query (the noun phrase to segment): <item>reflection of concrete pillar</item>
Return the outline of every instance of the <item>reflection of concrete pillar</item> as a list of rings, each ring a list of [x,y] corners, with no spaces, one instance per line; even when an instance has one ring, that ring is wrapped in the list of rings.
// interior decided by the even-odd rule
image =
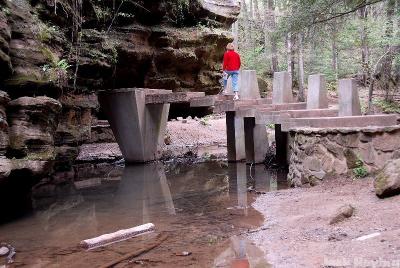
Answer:
[[[226,117],[227,139],[228,161],[232,162],[244,160],[246,158],[245,143],[244,122],[244,118],[236,116],[234,112],[226,112]]]
[[[253,168],[254,170],[255,188],[257,191],[262,192],[268,192],[269,190],[269,181],[267,176],[267,172],[264,165],[256,165]]]
[[[268,179],[269,183],[269,187],[270,191],[277,191],[278,189],[278,183],[277,178],[278,180],[277,173],[279,171],[275,170],[266,170],[266,176]]]
[[[272,102],[273,104],[286,103],[290,103],[293,101],[292,88],[292,81],[291,76],[289,72],[275,72],[274,74],[273,83]]]
[[[143,219],[143,223],[151,222],[151,210],[154,209],[159,212],[161,208],[165,207],[167,212],[173,216],[175,212],[172,196],[165,176],[164,169],[161,163],[151,163],[149,164],[127,166],[125,167],[120,186],[116,194],[115,201],[123,207],[126,207],[126,210],[132,213],[141,213],[140,217]]]
[[[245,209],[245,213],[247,216],[247,173],[246,175],[247,168],[245,163],[238,163],[237,166],[237,178],[236,176],[237,182],[237,192],[238,206]]]
[[[145,162],[155,160],[156,156],[157,147],[160,137],[164,135],[169,108],[165,107],[167,104],[146,104],[146,95],[144,90],[136,89],[123,89],[107,92],[101,92],[99,95],[99,101],[107,116],[112,129],[126,162]]]
[[[246,163],[263,163],[268,149],[268,137],[265,125],[261,124],[255,124],[255,118],[244,118],[245,140]]]
[[[358,91],[356,83],[357,82],[353,79],[343,79],[339,80],[339,116],[352,116],[361,115],[361,109]]]
[[[276,159],[279,165],[287,166],[287,156],[288,152],[287,148],[288,144],[288,133],[286,132],[282,132],[280,124],[276,124],[275,126],[275,130],[276,150]]]
[[[319,109],[328,108],[328,101],[327,97],[326,88],[325,76],[321,74],[316,74],[314,75],[310,75],[308,78],[308,86],[307,105],[307,109]]]

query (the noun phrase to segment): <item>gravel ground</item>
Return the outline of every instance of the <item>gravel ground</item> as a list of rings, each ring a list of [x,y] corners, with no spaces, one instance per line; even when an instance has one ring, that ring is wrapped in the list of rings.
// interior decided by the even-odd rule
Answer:
[[[400,267],[400,196],[384,199],[377,198],[373,190],[373,180],[371,178],[363,180],[338,179],[325,182],[313,188],[300,188],[268,193],[257,198],[253,206],[264,215],[265,221],[261,231],[248,235],[256,244],[266,252],[268,261],[276,267]],[[334,225],[329,224],[338,208],[346,204],[352,205],[355,209],[354,216]],[[377,232],[381,235],[362,241],[358,241],[354,239]]]
[[[205,157],[226,158],[227,151],[226,144],[226,128],[224,115],[213,115],[200,119],[187,119],[176,121],[169,121],[167,124],[166,142],[169,144],[162,146],[160,152],[163,158],[172,158],[190,154],[200,157]],[[80,151],[77,160],[85,162],[111,161],[117,160],[122,158],[122,154],[117,143],[95,143],[93,144],[85,144],[80,147]]]

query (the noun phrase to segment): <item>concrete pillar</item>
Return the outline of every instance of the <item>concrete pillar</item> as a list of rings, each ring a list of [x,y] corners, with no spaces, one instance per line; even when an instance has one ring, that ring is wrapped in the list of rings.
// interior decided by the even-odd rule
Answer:
[[[325,76],[321,74],[313,74],[315,75],[310,75],[308,78],[308,84],[307,105],[307,109],[321,109],[328,108],[328,102],[326,89],[326,85]]]
[[[356,83],[357,82],[353,79],[342,79],[340,80],[339,81],[339,117],[348,116],[354,116],[361,115],[361,109],[358,91]]]
[[[273,84],[272,103],[274,104],[285,103],[289,103],[293,102],[292,87],[292,81],[291,76],[289,72],[275,72],[274,75]]]
[[[242,70],[240,73],[239,90],[240,88],[240,98],[243,99],[257,99],[261,98],[260,93],[257,77],[256,71],[254,70]]]
[[[239,74],[239,81],[238,85],[239,87],[239,94],[241,99],[257,99],[261,98],[259,88],[256,71],[254,70],[241,70]],[[233,94],[233,92],[231,78],[229,78],[228,81],[227,91],[228,93]]]
[[[168,109],[165,104],[145,104],[145,91],[136,89],[125,89],[107,92],[101,92],[99,95],[99,101],[108,118],[109,122],[120,148],[126,162],[129,163],[146,162],[155,160],[158,144],[161,138],[165,134],[166,126],[166,121],[168,117]]]
[[[245,140],[244,117],[236,116],[234,117],[235,135],[235,145],[236,157],[236,161],[241,161],[246,159]]]
[[[241,161],[246,159],[245,142],[244,118],[235,115],[235,112],[226,112],[227,139],[228,161],[232,162]]]
[[[286,166],[288,162],[287,163],[288,147],[288,133],[286,132],[282,132],[280,124],[276,124],[275,127],[275,131],[276,151],[276,159],[278,164],[282,166]]]
[[[245,132],[245,141],[246,163],[254,163],[256,164],[263,163],[269,146],[268,141],[268,137],[265,125],[261,124],[255,124],[255,118],[245,118],[244,124]]]

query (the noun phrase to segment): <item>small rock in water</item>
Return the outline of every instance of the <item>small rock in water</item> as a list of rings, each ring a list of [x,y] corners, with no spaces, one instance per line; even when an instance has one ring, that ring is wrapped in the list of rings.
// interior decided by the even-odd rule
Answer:
[[[180,253],[176,253],[176,256],[188,256],[192,254],[193,253],[186,251],[184,251]]]
[[[183,117],[177,117],[177,121],[182,121],[183,119]]]
[[[354,211],[354,207],[348,204],[346,204],[338,209],[335,215],[331,220],[330,223],[331,225],[334,224],[341,222],[347,218],[349,218],[353,215]]]
[[[192,118],[193,117],[189,116],[185,119],[190,120],[192,120]]]
[[[0,248],[0,256],[3,256],[9,253],[9,251],[8,247],[3,246],[1,247]]]

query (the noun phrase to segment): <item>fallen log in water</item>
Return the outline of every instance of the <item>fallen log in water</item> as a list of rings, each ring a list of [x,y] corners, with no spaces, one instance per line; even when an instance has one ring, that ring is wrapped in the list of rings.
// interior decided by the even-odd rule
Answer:
[[[116,232],[102,235],[98,237],[81,241],[80,244],[85,249],[89,250],[104,246],[118,242],[122,241],[141,235],[153,232],[155,228],[154,224],[149,223],[142,225],[138,226],[128,229],[120,230]]]
[[[121,262],[129,258],[133,258],[138,256],[149,251],[158,246],[164,241],[168,238],[168,234],[161,234],[157,236],[157,241],[151,244],[150,244],[144,248],[138,250],[134,252],[126,254],[121,257],[102,266],[99,268],[108,268],[112,267]]]

